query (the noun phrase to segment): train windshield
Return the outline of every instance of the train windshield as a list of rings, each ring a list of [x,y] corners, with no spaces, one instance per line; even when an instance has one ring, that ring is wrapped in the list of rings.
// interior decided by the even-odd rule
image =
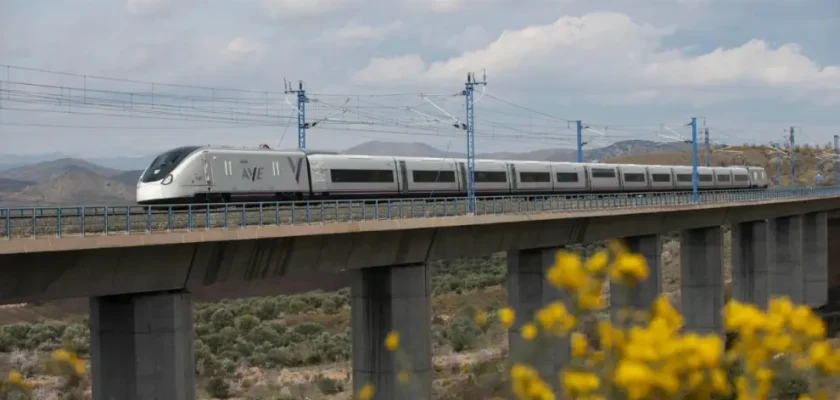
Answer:
[[[189,147],[180,147],[166,152],[156,157],[141,177],[140,181],[144,183],[153,182],[161,180],[169,174],[190,154],[199,148],[198,146],[191,146]]]

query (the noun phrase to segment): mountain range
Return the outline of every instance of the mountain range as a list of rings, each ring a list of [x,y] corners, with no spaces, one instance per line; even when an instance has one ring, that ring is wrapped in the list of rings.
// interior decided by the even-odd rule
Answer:
[[[23,156],[0,154],[0,205],[11,206],[39,205],[104,204],[126,204],[134,202],[136,184],[142,171],[156,155],[144,157],[70,158],[59,152],[37,155]],[[602,161],[617,157],[655,153],[685,151],[691,147],[687,144],[664,143],[640,140],[627,140],[604,147],[584,151],[584,161]],[[346,154],[386,155],[432,157],[465,157],[462,153],[447,152],[422,143],[412,143],[369,141],[340,152]],[[527,152],[501,152],[477,154],[482,158],[507,160],[562,161],[576,161],[576,151],[569,149],[545,149]]]

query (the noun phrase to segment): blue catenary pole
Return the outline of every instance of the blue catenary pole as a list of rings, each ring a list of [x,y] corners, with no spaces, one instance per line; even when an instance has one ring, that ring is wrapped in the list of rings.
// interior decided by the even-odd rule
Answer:
[[[474,213],[476,204],[475,200],[474,179],[475,157],[474,144],[474,134],[475,130],[473,93],[475,85],[486,85],[485,81],[480,82],[476,81],[471,73],[468,73],[465,90],[467,121],[467,198],[466,210],[468,214]]]
[[[698,181],[697,148],[697,130],[696,117],[692,117],[691,123],[692,129],[692,186],[694,204],[699,202],[698,189]]]
[[[305,140],[306,142],[305,107],[305,98],[306,100],[305,92],[302,88],[302,83],[300,89],[297,93],[297,105],[299,110],[298,117],[298,149],[305,149],[306,147]]]
[[[577,161],[578,163],[582,163],[583,159],[582,140],[582,121],[578,120],[577,122],[576,120],[577,136]]]

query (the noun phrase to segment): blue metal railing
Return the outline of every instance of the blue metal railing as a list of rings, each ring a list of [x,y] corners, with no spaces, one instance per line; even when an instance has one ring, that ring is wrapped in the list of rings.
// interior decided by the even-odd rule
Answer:
[[[176,205],[106,205],[47,207],[17,207],[0,209],[0,235],[3,239],[125,234],[241,228],[271,225],[299,225],[394,219],[448,217],[466,215],[466,197],[450,197],[446,198],[417,198],[382,200],[344,200]],[[637,193],[480,197],[476,201],[475,215],[547,212],[575,212],[611,209],[646,208],[667,206],[694,205],[692,191],[679,192],[651,192]],[[813,198],[840,196],[840,187],[800,187],[763,190],[724,190],[700,193],[699,204],[735,203],[788,198]]]

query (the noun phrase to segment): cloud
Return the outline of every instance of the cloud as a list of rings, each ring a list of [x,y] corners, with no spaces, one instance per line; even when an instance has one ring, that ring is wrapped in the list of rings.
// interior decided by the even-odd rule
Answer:
[[[486,29],[479,25],[470,25],[462,32],[451,37],[445,41],[445,46],[448,48],[460,51],[472,50],[487,44],[492,39],[489,33]]]
[[[390,34],[402,28],[403,24],[401,20],[397,20],[387,24],[377,26],[373,26],[369,24],[361,24],[355,21],[351,21],[342,27],[325,31],[318,37],[318,42],[327,44],[345,46],[355,46],[365,44],[371,44],[379,42],[386,38]]]
[[[166,11],[174,4],[174,0],[126,0],[125,5],[125,9],[128,14],[138,16],[148,16],[160,14]]]
[[[257,62],[261,60],[265,54],[265,47],[263,43],[246,37],[240,36],[230,41],[223,51],[223,56],[229,61],[241,63],[242,62]]]
[[[628,100],[646,102],[667,98],[692,96],[691,92],[673,94],[668,92],[681,88],[714,89],[721,99],[731,98],[725,89],[736,92],[747,86],[803,91],[837,90],[840,86],[840,66],[821,67],[813,60],[804,55],[796,44],[787,44],[774,48],[760,40],[753,40],[735,48],[715,50],[707,54],[693,55],[682,49],[663,49],[663,40],[675,32],[671,27],[656,27],[635,22],[626,14],[611,12],[597,12],[578,17],[562,17],[548,25],[534,25],[514,30],[506,30],[492,43],[447,59],[429,62],[416,55],[403,55],[391,58],[375,58],[352,76],[355,83],[408,81],[425,82],[458,82],[467,72],[486,69],[489,76],[508,82],[524,82],[538,75],[546,88],[562,86],[611,96],[610,102],[619,101],[619,93],[626,93]],[[706,91],[705,98],[714,97],[714,93]],[[745,97],[751,93],[738,93]]]
[[[365,0],[264,0],[264,6],[273,18],[287,19],[297,17],[315,16],[353,8],[360,5]]]

